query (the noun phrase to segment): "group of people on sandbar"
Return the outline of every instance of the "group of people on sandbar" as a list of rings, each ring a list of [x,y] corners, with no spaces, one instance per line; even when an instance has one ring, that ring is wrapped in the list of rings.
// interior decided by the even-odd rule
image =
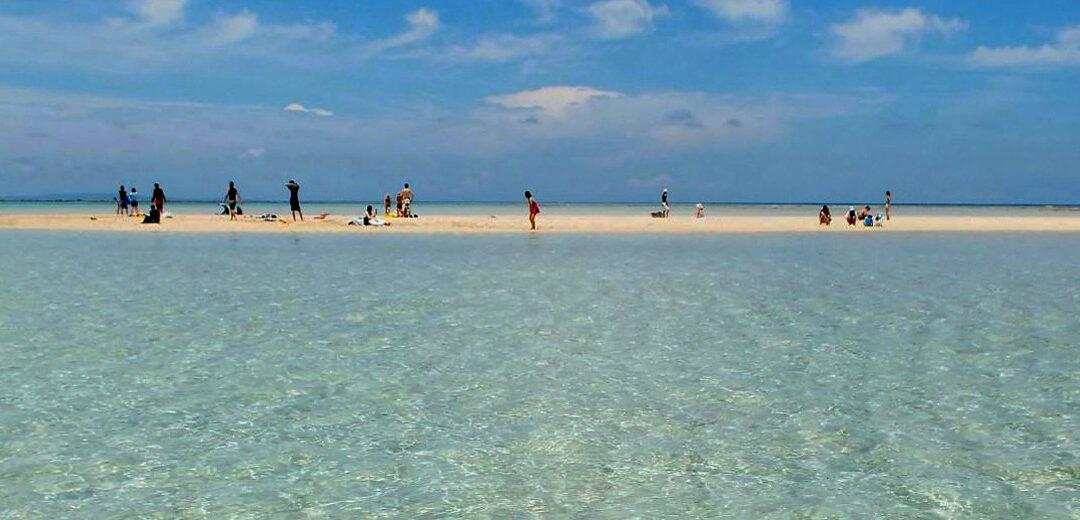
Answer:
[[[393,199],[389,193],[385,194],[383,201],[383,218],[379,217],[377,209],[372,205],[367,206],[364,215],[349,220],[348,225],[369,226],[388,226],[392,224],[384,218],[416,218],[420,217],[411,210],[415,195],[409,183],[404,183],[402,189],[397,192]]]
[[[659,211],[654,211],[650,213],[650,216],[654,218],[669,218],[671,210],[668,198],[668,189],[663,189],[661,196],[661,207]],[[701,203],[697,203],[695,207],[695,217],[700,219],[705,217],[705,206]]]
[[[166,200],[164,192],[159,184],[155,183],[151,196],[150,205],[146,213],[142,212],[139,207],[137,187],[132,186],[129,192],[124,185],[120,185],[117,196],[113,198],[116,205],[116,215],[120,216],[143,217],[143,224],[160,223],[164,209]]]
[[[885,221],[891,220],[891,213],[892,199],[890,190],[885,193],[884,215],[881,213],[874,214],[870,205],[866,205],[861,209],[857,211],[854,206],[850,206],[848,211],[845,217],[845,221],[849,227],[857,227],[860,223],[865,227],[882,227]],[[819,213],[819,225],[824,226],[830,226],[832,222],[832,217],[830,209],[827,205],[823,205]]]

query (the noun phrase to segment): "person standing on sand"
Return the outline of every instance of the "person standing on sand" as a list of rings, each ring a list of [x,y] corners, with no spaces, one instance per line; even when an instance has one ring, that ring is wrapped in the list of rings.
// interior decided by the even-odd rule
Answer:
[[[117,214],[127,216],[129,213],[128,209],[129,207],[129,200],[127,192],[124,185],[120,185],[118,193],[118,201]]]
[[[130,191],[130,195],[131,213],[133,216],[137,216],[139,212],[137,197],[137,189],[133,186]]]
[[[151,205],[157,208],[159,213],[163,213],[164,204],[166,203],[166,198],[163,190],[158,183],[155,183],[151,198]]]
[[[229,186],[226,194],[223,200],[228,206],[230,217],[230,221],[234,221],[237,220],[237,206],[240,200],[237,189],[233,181],[229,181]]]
[[[662,215],[664,218],[668,218],[670,213],[670,207],[668,201],[668,190],[664,189],[662,193],[662,198],[661,202],[662,204]]]
[[[290,193],[290,199],[289,199],[292,215],[294,222],[297,220],[297,213],[300,217],[300,221],[304,220],[298,196],[300,185],[293,180],[289,180],[285,185]]]
[[[891,209],[892,201],[891,192],[887,190],[885,193],[886,197],[885,204],[885,220],[891,220]]]
[[[386,193],[383,203],[384,203],[384,215],[389,216],[393,202],[389,193]]]
[[[411,203],[414,196],[410,187],[408,183],[404,183],[404,185],[401,193],[402,197],[402,208],[404,216],[410,218],[412,217],[411,210]]]
[[[529,220],[531,226],[531,230],[537,230],[536,223],[536,217],[540,212],[540,208],[530,191],[526,190],[524,194],[528,204]]]

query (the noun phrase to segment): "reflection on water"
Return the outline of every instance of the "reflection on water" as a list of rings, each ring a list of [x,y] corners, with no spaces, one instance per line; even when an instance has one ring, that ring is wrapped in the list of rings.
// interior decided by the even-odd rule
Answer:
[[[0,513],[18,518],[133,516],[212,518],[402,517],[759,518],[1072,518],[1080,511],[1080,430],[1079,287],[1075,266],[1080,236],[874,236],[536,237],[176,236],[8,232],[0,234],[0,271],[6,291],[0,306]]]

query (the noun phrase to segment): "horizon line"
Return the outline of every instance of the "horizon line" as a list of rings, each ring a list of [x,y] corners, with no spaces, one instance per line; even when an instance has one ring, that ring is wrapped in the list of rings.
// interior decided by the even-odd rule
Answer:
[[[1047,202],[941,202],[918,201],[914,202],[893,202],[892,206],[953,206],[960,207],[969,206],[996,207],[1080,207],[1080,202],[1061,203]],[[795,206],[838,205],[863,205],[867,202],[835,201],[828,202],[814,201],[712,201],[691,202],[671,202],[672,205],[687,204],[693,205],[698,203],[722,206],[748,205],[753,206]],[[41,203],[45,202],[58,203],[105,203],[114,202],[113,198],[55,197],[24,197],[8,198],[0,197],[0,203]],[[639,204],[644,205],[659,204],[659,202],[635,200],[613,201],[571,201],[549,200],[544,204],[553,205],[570,205]],[[427,204],[514,204],[523,202],[516,200],[464,200],[434,199],[419,202],[420,205]],[[365,204],[376,202],[381,204],[382,200],[324,199],[314,199],[301,202],[305,204]],[[223,204],[222,200],[179,198],[168,201],[172,203]],[[241,203],[264,204],[287,204],[287,199],[251,199]]]

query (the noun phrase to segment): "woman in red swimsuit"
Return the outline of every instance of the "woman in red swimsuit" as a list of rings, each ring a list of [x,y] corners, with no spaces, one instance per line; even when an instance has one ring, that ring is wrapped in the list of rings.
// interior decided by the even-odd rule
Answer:
[[[528,203],[529,219],[531,227],[531,230],[536,230],[536,216],[540,213],[540,209],[539,205],[532,195],[530,191],[525,190],[524,195]]]

